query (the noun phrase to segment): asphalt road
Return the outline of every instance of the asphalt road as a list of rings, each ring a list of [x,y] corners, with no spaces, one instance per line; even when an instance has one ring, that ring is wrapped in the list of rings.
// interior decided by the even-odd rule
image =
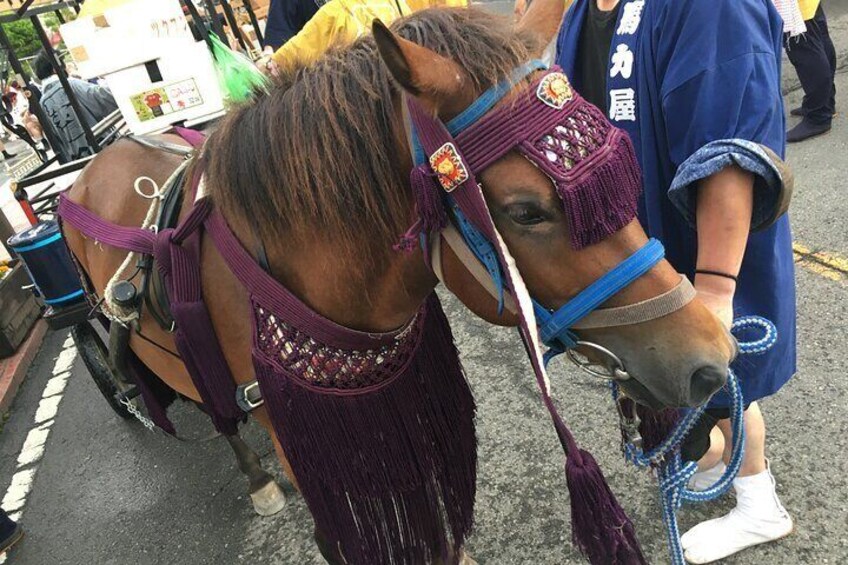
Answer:
[[[61,331],[49,335],[26,380],[0,436],[0,493],[7,493],[4,505],[20,512],[27,535],[9,560],[19,565],[253,563],[309,565],[322,563],[312,544],[310,519],[303,502],[287,485],[289,503],[282,513],[268,519],[255,516],[247,499],[245,483],[224,440],[183,444],[116,417],[107,406]],[[731,564],[835,564],[848,562],[848,468],[845,408],[848,403],[848,277],[839,271],[839,256],[848,256],[848,119],[848,74],[838,75],[840,116],[830,134],[791,148],[789,158],[798,178],[793,209],[795,236],[807,249],[825,252],[823,262],[804,258],[798,267],[799,325],[799,373],[779,395],[762,402],[769,429],[768,453],[783,502],[796,520],[797,532],[781,542],[743,552],[725,562]],[[488,326],[447,298],[448,311],[479,408],[478,424],[480,467],[475,532],[468,548],[481,564],[577,564],[585,562],[570,546],[568,504],[558,444],[539,400],[522,348],[513,332]],[[624,465],[618,452],[618,434],[607,392],[558,362],[553,371],[554,385],[563,410],[580,442],[593,450],[619,499],[632,518],[651,563],[667,563],[656,489],[650,476]],[[201,437],[212,428],[197,411],[186,405],[176,407],[176,421],[186,435]],[[682,509],[682,529],[728,510],[732,501],[726,498],[716,503]],[[262,454],[265,466],[280,475],[269,442],[252,423],[245,438]],[[786,104],[796,104],[799,93],[792,93]]]

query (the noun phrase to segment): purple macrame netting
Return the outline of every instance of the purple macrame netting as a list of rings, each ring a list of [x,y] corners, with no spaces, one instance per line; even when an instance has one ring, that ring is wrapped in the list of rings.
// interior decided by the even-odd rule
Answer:
[[[281,371],[296,375],[306,383],[325,389],[352,390],[380,384],[402,371],[417,343],[421,328],[420,317],[416,317],[404,331],[400,332],[394,341],[385,345],[368,348],[344,349],[333,347],[319,342],[309,335],[286,323],[257,303],[254,307],[255,343],[257,354],[261,354],[266,362]]]

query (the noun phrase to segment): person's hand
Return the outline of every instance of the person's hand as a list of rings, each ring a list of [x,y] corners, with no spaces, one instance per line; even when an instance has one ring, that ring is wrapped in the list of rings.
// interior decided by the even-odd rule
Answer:
[[[276,64],[272,59],[271,55],[267,55],[263,54],[255,63],[256,67],[264,74],[268,76],[276,76],[279,72]]]
[[[729,329],[733,321],[733,298],[735,293],[736,283],[732,280],[712,275],[707,275],[697,274],[694,283],[698,298],[713,312],[725,326]]]

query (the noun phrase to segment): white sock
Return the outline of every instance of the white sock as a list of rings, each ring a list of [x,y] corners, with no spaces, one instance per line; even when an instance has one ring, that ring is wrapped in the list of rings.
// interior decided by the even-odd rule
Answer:
[[[689,490],[698,491],[706,490],[714,485],[719,480],[726,470],[726,466],[723,461],[719,461],[716,465],[703,471],[696,472],[690,479],[688,483]]]
[[[774,479],[768,468],[759,474],[735,479],[733,483],[737,498],[737,506],[726,515],[697,525],[681,537],[687,561],[696,564],[709,563],[726,557],[751,546],[779,539],[791,533],[793,526],[792,520],[780,502],[775,491]]]

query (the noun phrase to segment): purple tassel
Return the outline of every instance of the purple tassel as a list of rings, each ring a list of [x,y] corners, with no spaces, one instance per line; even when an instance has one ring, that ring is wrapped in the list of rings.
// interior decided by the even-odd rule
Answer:
[[[652,450],[663,442],[672,431],[680,416],[676,410],[667,408],[659,411],[655,411],[641,405],[636,404],[636,412],[640,419],[639,431],[643,441],[643,448],[646,452]]]
[[[583,449],[578,449],[576,453],[572,452],[567,459],[565,469],[571,504],[572,526],[572,539],[574,544],[588,559],[592,565],[648,565],[643,555],[632,524],[610,489],[602,472],[592,455]]]
[[[429,234],[440,231],[447,223],[447,214],[441,196],[441,190],[435,181],[426,164],[413,168],[410,174],[411,187],[415,200],[418,219],[400,238],[393,246],[393,250],[398,252],[409,253],[413,252],[419,244],[419,233]]]
[[[422,223],[422,230],[428,233],[441,230],[447,224],[447,216],[442,197],[442,190],[435,180],[427,165],[421,165],[413,169],[410,174],[410,179],[412,191],[415,198],[418,213]]]

